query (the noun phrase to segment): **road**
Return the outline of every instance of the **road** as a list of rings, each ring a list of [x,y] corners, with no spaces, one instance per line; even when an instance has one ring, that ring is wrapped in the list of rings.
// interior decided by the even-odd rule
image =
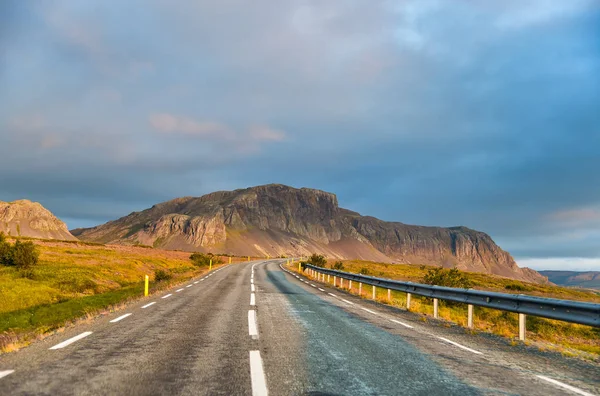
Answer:
[[[319,284],[283,269],[279,260],[224,266],[206,276],[130,305],[119,311],[67,329],[18,352],[0,356],[0,395],[412,395],[529,395],[600,394],[600,366],[554,354],[538,352],[528,347],[511,345],[496,337],[469,334],[463,329],[420,320],[418,315],[378,304],[347,294],[328,285]]]

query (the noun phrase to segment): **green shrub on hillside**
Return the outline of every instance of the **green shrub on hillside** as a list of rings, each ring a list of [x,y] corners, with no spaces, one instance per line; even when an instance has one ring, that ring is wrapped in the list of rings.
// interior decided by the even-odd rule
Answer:
[[[172,275],[166,271],[160,269],[155,271],[155,281],[158,282],[163,281],[167,281],[172,279]]]
[[[450,287],[467,289],[472,287],[472,283],[467,274],[463,273],[455,267],[449,270],[441,267],[437,267],[429,270],[423,278],[423,283],[431,285],[434,285]]]
[[[341,261],[337,261],[332,267],[333,269],[342,271],[343,269],[344,271],[344,266],[342,262]]]
[[[327,260],[326,259],[323,255],[319,255],[315,253],[310,256],[308,260],[308,263],[313,265],[317,267],[323,267],[327,264]]]
[[[3,233],[0,233],[0,264],[7,266],[14,266],[21,270],[29,270],[37,264],[39,260],[39,253],[35,244],[29,241],[25,242],[18,240],[12,246],[7,242]]]

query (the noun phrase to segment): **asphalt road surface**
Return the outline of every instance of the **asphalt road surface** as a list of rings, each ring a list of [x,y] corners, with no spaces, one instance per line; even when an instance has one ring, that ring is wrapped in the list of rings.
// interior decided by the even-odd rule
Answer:
[[[130,305],[120,311],[65,330],[18,352],[0,356],[0,395],[412,395],[578,395],[600,395],[600,366],[523,346],[512,346],[498,337],[468,334],[464,329],[445,326],[440,322],[419,320],[419,315],[368,301],[284,270],[280,259],[224,266],[206,276]]]

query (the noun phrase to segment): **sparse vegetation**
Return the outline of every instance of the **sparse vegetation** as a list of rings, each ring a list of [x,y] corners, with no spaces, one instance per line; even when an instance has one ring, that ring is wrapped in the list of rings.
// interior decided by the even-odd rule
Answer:
[[[108,246],[70,241],[36,240],[32,244],[39,253],[38,264],[23,270],[14,265],[0,265],[0,351],[14,350],[15,345],[21,345],[41,334],[57,329],[82,317],[90,317],[132,298],[143,296],[143,277],[162,271],[171,276],[171,280],[151,281],[150,288],[151,293],[201,274],[209,268],[194,266],[189,259],[189,253],[123,246]],[[0,237],[0,256],[4,257],[8,247],[12,249],[12,244],[4,237]],[[21,248],[30,239],[22,238],[8,238],[20,242]],[[246,261],[245,259],[234,259],[235,262]]]
[[[333,269],[343,271],[344,269],[344,267],[343,262],[339,261],[337,261],[332,267]]]

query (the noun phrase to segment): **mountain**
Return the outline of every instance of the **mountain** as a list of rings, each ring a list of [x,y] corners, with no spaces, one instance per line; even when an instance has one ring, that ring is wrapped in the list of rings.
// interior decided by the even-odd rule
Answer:
[[[26,200],[19,200],[12,202],[4,202],[0,201],[0,231],[13,236],[23,236],[36,238],[66,240],[77,240],[69,231],[65,223],[57,218],[39,203]]]
[[[371,217],[367,217],[340,207],[334,194],[318,190],[305,188],[298,189],[274,184],[232,191],[220,191],[200,197],[177,198],[94,228],[73,230],[73,234],[84,240],[106,243],[133,244],[140,243],[168,249],[221,252],[242,255],[304,255],[317,252],[334,259],[356,258],[375,261],[453,266],[466,270],[488,273],[535,282],[546,282],[546,279],[533,270],[519,268],[511,256],[497,246],[487,234],[463,227],[448,228],[416,226],[395,222],[387,222]]]
[[[558,285],[565,286],[600,289],[600,271],[576,272],[578,271],[556,271],[549,270],[545,271],[539,271],[541,275],[548,277],[549,281]]]

